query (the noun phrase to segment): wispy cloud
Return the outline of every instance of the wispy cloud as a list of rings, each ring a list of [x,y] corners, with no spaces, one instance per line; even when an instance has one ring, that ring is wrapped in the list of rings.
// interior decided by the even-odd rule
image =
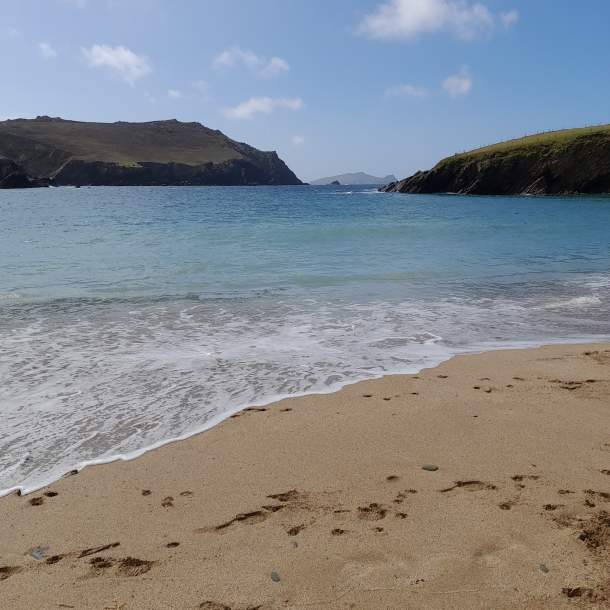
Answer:
[[[468,67],[463,66],[459,72],[446,78],[443,82],[442,85],[446,92],[452,97],[457,97],[467,95],[472,88],[473,82]]]
[[[294,146],[300,146],[304,144],[305,142],[305,137],[301,135],[296,135],[292,136],[291,141]]]
[[[200,100],[205,102],[209,102],[212,98],[210,85],[207,81],[203,80],[197,80],[190,83],[195,96]]]
[[[10,26],[6,27],[0,28],[0,39],[16,39],[21,37],[22,33],[19,29],[14,27]]]
[[[424,87],[408,84],[402,84],[387,88],[385,91],[385,97],[426,97],[428,94],[428,90]]]
[[[233,107],[224,109],[223,112],[226,117],[233,119],[251,119],[257,114],[264,114],[268,115],[277,109],[299,110],[303,106],[303,102],[301,98],[290,98],[282,97],[278,98],[266,97],[253,97]]]
[[[512,11],[505,12],[500,14],[500,18],[503,25],[507,30],[514,25],[519,21],[519,12],[516,10],[510,10]]]
[[[169,97],[173,99],[178,99],[182,97],[182,93],[180,90],[174,89],[168,89],[168,93],[167,91],[168,97]]]
[[[132,85],[138,80],[152,72],[152,68],[148,60],[145,56],[137,54],[128,48],[123,46],[112,47],[107,45],[99,45],[95,44],[90,49],[84,48],[80,49],[88,63],[92,67],[106,67],[127,82]]]
[[[38,45],[39,50],[42,56],[45,60],[49,60],[57,57],[57,52],[49,43],[45,42],[39,42]]]
[[[263,77],[274,77],[290,70],[290,66],[284,59],[275,56],[268,59],[260,56],[249,50],[243,50],[238,46],[234,46],[223,51],[214,58],[213,63],[213,67],[217,69],[230,68],[240,65],[246,67],[257,74]]]
[[[374,11],[366,15],[359,25],[358,32],[370,38],[385,40],[413,40],[423,34],[450,31],[462,39],[470,40],[479,35],[491,32],[497,18],[483,3],[466,0],[388,0],[377,6]],[[500,14],[500,19],[505,23],[505,16],[510,15],[507,19],[514,24],[516,11]]]

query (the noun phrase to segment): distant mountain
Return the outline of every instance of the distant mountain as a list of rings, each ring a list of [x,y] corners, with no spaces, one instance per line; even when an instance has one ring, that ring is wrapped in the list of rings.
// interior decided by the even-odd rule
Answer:
[[[417,193],[455,193],[477,195],[550,195],[573,194],[610,194],[610,124],[601,126],[571,129],[544,133],[507,141],[448,157],[438,162],[436,166],[427,171],[421,171],[408,178],[388,185],[382,189],[388,192]]]
[[[243,143],[236,142],[217,130],[210,129],[197,122],[185,123],[174,120],[133,123],[126,122],[104,123],[80,122],[42,116],[35,119],[14,119],[0,122],[0,188],[54,185],[295,185],[303,184],[278,156],[276,152],[263,152]]]
[[[385,185],[396,181],[396,177],[394,175],[390,175],[383,177],[378,177],[367,174],[363,172],[358,172],[354,173],[348,173],[319,179],[311,182],[310,185],[329,185],[334,182],[338,182],[342,185]]]

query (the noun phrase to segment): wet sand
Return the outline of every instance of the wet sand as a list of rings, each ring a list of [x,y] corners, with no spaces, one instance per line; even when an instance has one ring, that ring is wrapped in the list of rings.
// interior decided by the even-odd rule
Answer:
[[[352,385],[334,394],[294,398],[238,414],[210,431],[151,452],[135,460],[91,467],[28,496],[0,498],[0,609],[177,609],[232,610],[290,608],[601,608],[610,605],[610,399],[610,344],[503,351],[460,357],[416,375],[393,376]]]

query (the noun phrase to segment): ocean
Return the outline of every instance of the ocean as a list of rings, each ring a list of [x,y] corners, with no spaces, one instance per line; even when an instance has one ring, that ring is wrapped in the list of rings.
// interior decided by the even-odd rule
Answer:
[[[458,354],[547,343],[602,340],[610,338],[610,197],[513,198],[385,194],[368,187],[301,187],[251,187],[61,188],[0,191],[0,493],[33,490],[83,465],[133,457],[149,449],[206,429],[247,405],[261,405],[282,397],[333,391],[348,383],[392,373],[415,372]]]

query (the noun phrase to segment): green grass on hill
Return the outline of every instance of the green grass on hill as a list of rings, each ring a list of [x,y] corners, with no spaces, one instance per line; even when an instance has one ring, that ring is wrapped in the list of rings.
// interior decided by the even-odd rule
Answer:
[[[467,159],[473,157],[486,155],[518,153],[522,154],[541,146],[562,146],[578,138],[594,135],[603,135],[610,136],[610,124],[603,125],[545,132],[501,142],[496,144],[485,146],[465,152],[456,154],[443,160],[441,163]]]

